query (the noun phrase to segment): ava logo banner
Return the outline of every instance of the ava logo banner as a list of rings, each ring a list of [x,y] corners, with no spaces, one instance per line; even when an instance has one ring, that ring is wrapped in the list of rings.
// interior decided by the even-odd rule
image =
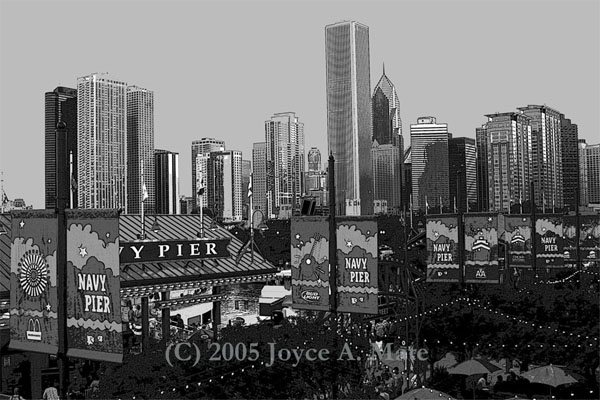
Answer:
[[[67,261],[68,297],[67,310],[68,356],[112,362],[122,362],[122,327],[120,301],[119,261],[119,222],[117,213],[107,211],[105,216],[97,210],[87,211],[68,211],[67,236]]]
[[[531,257],[532,253],[531,240],[531,219],[529,216],[519,215],[504,215],[505,227],[505,238],[508,245],[508,265],[511,267],[532,268],[532,262]]]
[[[498,246],[498,218],[497,214],[479,214],[475,215],[465,215],[465,282],[470,283],[499,283]]]
[[[25,211],[12,211],[12,232],[10,286],[10,348],[14,349],[51,354],[56,354],[58,350],[58,323],[57,316],[58,304],[57,300],[56,253],[57,222],[54,211],[40,210],[29,210]]]
[[[455,216],[442,217],[440,216],[427,217],[426,228],[427,268],[427,282],[458,282],[460,278],[460,271],[458,261],[458,229],[457,224],[458,218]]]
[[[370,314],[378,314],[378,268],[377,221],[355,218],[341,218],[336,222],[337,228],[336,234],[337,240],[337,290],[338,296],[337,312],[343,312]]]
[[[548,214],[537,215],[536,222],[535,242],[536,250],[536,266],[542,268],[560,268],[564,266],[563,234],[563,216]]]
[[[291,254],[292,276],[292,301],[294,308],[329,311],[330,306],[329,295],[329,226],[328,217],[296,217],[291,220]]]

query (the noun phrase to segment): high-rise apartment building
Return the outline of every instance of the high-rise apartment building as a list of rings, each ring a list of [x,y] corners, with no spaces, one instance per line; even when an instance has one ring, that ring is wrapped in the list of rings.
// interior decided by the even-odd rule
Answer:
[[[585,205],[589,204],[588,187],[588,173],[587,154],[586,150],[587,144],[585,139],[579,139],[578,142],[579,169],[580,191],[580,198],[579,205]]]
[[[409,145],[404,152],[403,159],[403,210],[407,212],[411,212],[412,198],[412,147]]]
[[[487,114],[488,121],[485,126],[486,138],[485,146],[478,140],[478,147],[481,151],[478,157],[486,157],[487,163],[485,174],[480,176],[480,181],[487,178],[488,198],[487,206],[483,205],[483,210],[508,212],[513,204],[521,204],[529,199],[530,195],[529,187],[532,175],[532,146],[530,118],[524,114],[516,112]]]
[[[208,207],[218,220],[224,222],[238,222],[242,220],[242,155],[241,151],[229,150],[225,151],[211,152],[209,156],[206,180],[208,189],[207,193]]]
[[[530,105],[517,108],[531,119],[532,149],[533,156],[532,160],[535,195],[535,202],[537,207],[542,207],[546,209],[559,209],[563,207],[563,189],[561,143],[561,116],[560,112],[544,105]]]
[[[308,171],[320,171],[321,169],[321,153],[319,149],[315,147],[313,147],[309,150],[308,155]]]
[[[193,141],[191,146],[192,180],[192,190],[193,206],[197,208],[198,195],[198,191],[200,184],[200,177],[196,175],[198,171],[206,171],[206,165],[201,166],[200,170],[196,164],[198,155],[204,155],[203,161],[205,160],[211,152],[220,151],[225,151],[225,142],[214,138],[202,138],[202,139]],[[204,184],[206,187],[206,177]],[[206,206],[205,202],[204,206]]]
[[[372,133],[369,40],[369,27],[354,21],[347,21],[325,26],[326,52],[327,132],[329,150],[335,158],[336,214],[345,215],[373,215],[373,187],[371,165],[371,151]]]
[[[386,201],[388,212],[399,213],[402,209],[402,172],[404,161],[404,147],[400,114],[400,105],[395,87],[386,75],[384,70],[382,76],[375,87],[372,98],[373,140],[371,151],[373,180],[373,196],[375,201]]]
[[[113,79],[107,74],[94,73],[90,75],[81,77],[77,79],[77,163],[78,185],[78,208],[115,208],[127,211],[127,120],[126,114],[127,106],[126,92],[127,88],[127,83]]]
[[[77,90],[65,87],[57,87],[53,91],[45,93],[45,208],[56,208],[56,127],[59,121],[66,123],[67,129],[67,152],[69,159],[73,161],[72,170],[73,174],[72,178],[77,182]],[[71,188],[73,203],[70,208],[77,208],[77,191],[75,187]]]
[[[483,212],[484,211],[488,211],[489,207],[489,192],[488,169],[488,164],[489,144],[486,126],[485,124],[481,127],[476,129],[476,149],[477,153],[476,166],[477,192],[477,211]]]
[[[265,218],[272,218],[273,216],[271,211],[268,206],[272,203],[267,198],[267,171],[266,167],[267,163],[267,147],[266,142],[253,143],[252,162],[252,206],[253,210],[260,210],[263,214]]]
[[[453,211],[456,204],[456,209],[462,212],[472,211],[476,211],[477,204],[476,145],[474,139],[465,137],[449,138],[448,145],[449,177],[449,194]]]
[[[571,119],[566,119],[561,113],[561,145],[562,165],[563,187],[563,196],[564,206],[569,210],[574,212],[577,208],[577,198],[576,194],[579,189],[579,168],[578,151],[579,153],[578,125],[571,123]]]
[[[278,219],[290,219],[294,209],[298,209],[300,205],[300,197],[304,192],[302,187],[305,157],[304,146],[304,124],[300,122],[293,112],[274,114],[271,119],[265,122],[267,193],[270,203],[270,208],[276,214]]]
[[[600,204],[600,144],[596,144],[592,145],[588,145],[585,150],[586,152],[586,156],[588,179],[588,200],[590,204]]]
[[[155,150],[154,160],[155,172],[155,201],[157,214],[180,214],[179,176],[179,153],[163,150]]]
[[[154,93],[149,90],[135,86],[128,86],[127,91],[127,199],[128,204],[127,212],[131,214],[141,213],[141,204],[144,185],[148,197],[144,202],[144,210],[149,213],[155,212],[155,181],[154,176],[155,172],[154,161]],[[142,167],[143,169],[143,183],[142,180]]]
[[[410,124],[411,134],[412,189],[413,195],[413,208],[425,211],[430,210],[434,207],[439,210],[441,200],[441,206],[450,207],[448,181],[449,176],[448,163],[448,142],[449,136],[447,123],[437,123],[435,117],[418,117],[417,124]]]

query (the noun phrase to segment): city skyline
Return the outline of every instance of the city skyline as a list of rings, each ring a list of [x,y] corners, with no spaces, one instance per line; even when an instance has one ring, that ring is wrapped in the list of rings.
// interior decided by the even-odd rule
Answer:
[[[324,26],[344,20],[354,20],[369,27],[371,68],[375,73],[385,62],[386,72],[397,88],[401,105],[405,147],[409,145],[408,129],[420,116],[435,115],[455,137],[475,137],[475,129],[486,122],[485,114],[508,111],[525,104],[545,104],[564,113],[579,129],[579,137],[596,144],[599,130],[598,70],[600,65],[599,4],[590,1],[544,3],[533,1],[519,4],[519,14],[499,2],[363,2],[346,5],[286,2],[280,4],[265,2],[233,3],[240,14],[226,12],[231,3],[151,3],[141,8],[138,1],[120,4],[118,16],[111,5],[95,9],[92,20],[113,16],[112,31],[91,32],[79,38],[75,33],[91,22],[83,16],[92,1],[43,3],[3,1],[1,7],[1,67],[0,170],[4,172],[4,187],[10,199],[21,198],[36,208],[44,207],[44,94],[58,86],[75,87],[78,77],[105,70],[117,79],[153,89],[155,96],[155,146],[180,153],[181,194],[191,196],[190,142],[209,136],[234,144],[246,160],[251,159],[252,143],[261,141],[265,119],[276,113],[291,111],[301,116],[306,128],[306,148],[317,147],[327,156],[326,129],[325,60]],[[532,56],[526,45],[533,36],[545,38],[536,44],[538,53],[572,48],[572,57],[545,58]],[[225,128],[221,121],[231,119],[230,106],[232,91],[236,92],[236,104],[243,104],[236,117],[243,121],[244,131]],[[132,53],[130,39],[136,23],[160,27],[135,42],[140,50]],[[303,61],[292,66],[284,56],[263,62],[256,56],[276,47]],[[511,42],[511,57],[488,59],[496,47]],[[200,40],[223,31],[223,27],[235,27],[215,41]],[[277,21],[267,29],[255,28],[264,19]],[[173,26],[162,23],[165,15],[179,22]],[[508,17],[512,20],[510,32],[501,29]],[[298,22],[276,16],[291,14],[298,16]],[[413,33],[425,22],[429,32]],[[187,49],[200,46],[202,57]],[[372,73],[370,85],[374,87],[378,74]],[[196,20],[198,14],[207,16],[200,25]],[[569,29],[572,20],[577,20],[578,29]],[[62,37],[59,48],[54,43],[54,36]],[[97,39],[98,46],[82,45]],[[33,3],[39,12],[28,12]],[[57,24],[63,17],[70,23]],[[30,34],[49,31],[52,35]],[[523,60],[517,65],[509,60]],[[280,88],[279,81],[288,82]]]

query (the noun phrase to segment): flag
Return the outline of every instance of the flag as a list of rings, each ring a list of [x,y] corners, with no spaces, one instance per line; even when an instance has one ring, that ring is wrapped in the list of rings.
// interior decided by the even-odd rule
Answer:
[[[9,200],[5,192],[3,194],[2,202],[3,206],[4,204],[8,204],[9,202]]]
[[[458,213],[457,205],[456,201],[456,197],[454,197],[454,213]]]
[[[425,204],[426,208],[425,212],[426,210],[426,214],[427,216],[429,206],[427,196],[425,196]]]
[[[76,192],[78,188],[78,185],[76,180],[72,174],[71,177],[71,191]]]
[[[199,185],[197,194],[200,196],[204,195],[205,190],[204,181],[202,177]]]
[[[249,198],[252,197],[253,193],[252,192],[252,175],[250,175],[250,178],[248,186],[248,196]]]
[[[142,193],[142,201],[146,201],[144,200],[148,199],[148,192],[145,184],[143,184]]]
[[[252,239],[249,239],[243,247],[241,248],[236,257],[236,265],[238,265],[242,258],[244,254],[248,251],[249,251],[251,243],[252,243]]]

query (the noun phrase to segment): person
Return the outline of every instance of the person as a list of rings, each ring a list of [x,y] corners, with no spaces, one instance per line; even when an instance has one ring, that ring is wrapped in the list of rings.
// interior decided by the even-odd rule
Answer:
[[[181,316],[181,314],[177,314],[177,327],[181,329],[184,329],[184,322]]]
[[[480,377],[477,382],[477,389],[482,389],[486,384],[486,380],[485,375],[484,375]]]
[[[494,392],[502,391],[502,387],[504,386],[504,380],[502,375],[498,376],[497,380],[493,387]]]
[[[24,400],[24,398],[20,395],[19,391],[19,387],[15,387],[13,391],[13,395],[10,398],[10,400]]]
[[[58,382],[54,381],[53,385],[51,385],[45,389],[44,393],[43,394],[43,400],[60,400],[60,399],[57,388],[58,386]]]

